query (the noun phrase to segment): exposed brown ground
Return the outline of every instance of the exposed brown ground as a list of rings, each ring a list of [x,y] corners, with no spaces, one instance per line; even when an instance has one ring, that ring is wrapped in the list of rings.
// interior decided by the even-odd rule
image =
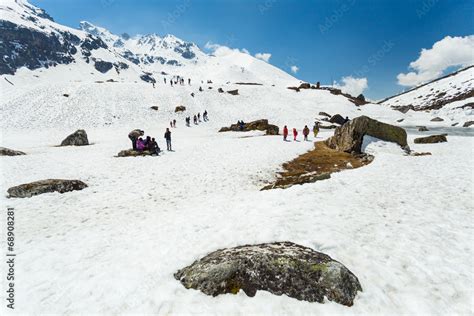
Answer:
[[[277,180],[272,184],[265,186],[262,190],[278,188],[287,188],[293,185],[300,184],[309,183],[330,178],[330,174],[341,171],[341,170],[358,168],[368,164],[373,160],[373,156],[363,155],[355,156],[347,153],[331,149],[322,141],[315,143],[315,148],[308,152],[299,156],[293,160],[283,164],[284,172],[279,172]]]

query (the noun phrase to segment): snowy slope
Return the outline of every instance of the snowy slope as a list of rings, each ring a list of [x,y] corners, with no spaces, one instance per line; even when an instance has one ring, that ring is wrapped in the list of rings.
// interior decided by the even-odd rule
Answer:
[[[405,106],[413,106],[413,109],[418,111],[427,110],[437,110],[446,107],[450,108],[449,106],[451,102],[466,100],[466,104],[473,101],[468,99],[474,97],[474,65],[458,71],[415,88],[403,93],[386,99],[380,102],[380,104],[394,107]]]

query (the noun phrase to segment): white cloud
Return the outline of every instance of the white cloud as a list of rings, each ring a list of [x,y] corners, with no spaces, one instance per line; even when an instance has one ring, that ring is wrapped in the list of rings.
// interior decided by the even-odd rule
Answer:
[[[442,73],[450,67],[462,67],[474,64],[474,35],[463,37],[452,37],[448,36],[434,44],[432,48],[422,50],[418,59],[410,63],[409,68],[415,70],[408,73],[401,73],[397,76],[398,84],[409,87],[418,85],[437,78],[444,74]]]
[[[299,71],[299,67],[295,65],[292,65],[294,66],[290,66],[292,67],[290,68],[293,73],[295,74]]]
[[[259,53],[255,54],[255,56],[257,59],[260,59],[268,63],[272,55],[269,53]]]
[[[340,89],[344,92],[356,97],[360,94],[364,92],[368,87],[368,82],[367,78],[355,78],[351,76],[347,76],[349,77],[345,77],[341,78],[342,84],[335,82],[333,86],[339,89]]]
[[[238,52],[251,55],[250,54],[248,50],[244,48],[242,49],[233,49],[226,46],[210,42],[205,43],[205,48],[209,50],[216,56],[222,56],[227,55],[231,53]]]

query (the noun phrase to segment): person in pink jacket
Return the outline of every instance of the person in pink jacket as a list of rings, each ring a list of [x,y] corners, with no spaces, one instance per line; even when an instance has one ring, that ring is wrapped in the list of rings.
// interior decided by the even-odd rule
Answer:
[[[141,137],[137,140],[136,147],[138,151],[143,151],[145,148],[145,144],[142,138]]]
[[[298,140],[297,139],[298,133],[296,129],[297,128],[293,128],[293,131],[294,141]]]

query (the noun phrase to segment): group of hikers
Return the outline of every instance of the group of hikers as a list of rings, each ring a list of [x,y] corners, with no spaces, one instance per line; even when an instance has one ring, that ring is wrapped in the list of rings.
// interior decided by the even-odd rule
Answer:
[[[153,155],[160,155],[161,150],[156,141],[155,138],[148,136],[144,137],[145,132],[140,129],[136,129],[127,134],[132,143],[132,149],[139,152],[148,151]],[[164,135],[168,151],[172,151],[171,138],[171,132],[169,128],[166,128]],[[201,122],[201,114],[199,113],[196,115],[194,115],[194,124],[198,125],[198,122]],[[206,109],[202,116],[203,121],[206,122],[208,121],[208,113]],[[176,118],[170,121],[170,128],[176,128]],[[185,118],[186,125],[189,127],[190,125],[190,118],[189,116]]]
[[[193,123],[196,125],[198,125],[201,120],[201,113],[199,112],[198,114],[193,116]],[[206,122],[208,121],[208,113],[206,109],[203,113],[202,118],[203,121]],[[191,117],[189,116],[185,118],[186,126],[190,127],[190,125]]]
[[[320,130],[320,124],[319,122],[315,122],[313,128],[314,139],[315,138],[316,138]],[[310,133],[310,129],[306,124],[303,130],[304,141],[308,141],[308,137]],[[289,141],[287,140],[289,133],[289,131],[287,126],[285,125],[283,129],[283,140],[285,141]],[[293,134],[293,141],[297,141],[298,132],[296,128],[293,128],[292,132]]]
[[[171,87],[173,87],[173,85],[179,85],[177,84],[184,85],[185,85],[185,78],[178,76],[175,77],[170,79],[169,80]],[[187,81],[188,81],[188,85],[191,85],[191,78],[188,78]],[[163,78],[164,82],[164,84],[167,84],[167,77]]]

